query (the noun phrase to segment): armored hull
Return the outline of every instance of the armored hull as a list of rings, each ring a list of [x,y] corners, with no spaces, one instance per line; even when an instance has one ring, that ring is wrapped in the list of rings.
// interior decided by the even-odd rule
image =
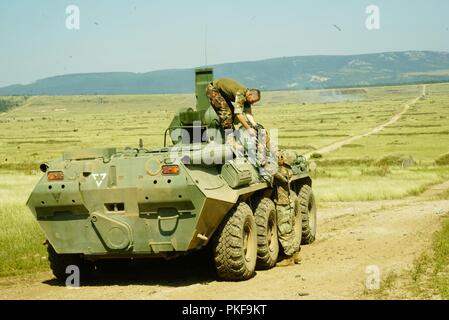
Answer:
[[[46,235],[51,266],[56,277],[63,280],[67,265],[78,264],[86,274],[96,261],[102,259],[162,257],[171,258],[200,249],[211,243],[218,275],[225,280],[245,280],[252,276],[256,267],[265,268],[273,267],[278,257],[276,213],[272,183],[256,164],[245,157],[237,159],[231,147],[225,144],[217,129],[217,118],[204,96],[204,88],[213,76],[210,69],[196,71],[197,108],[184,110],[174,118],[166,133],[171,135],[172,146],[149,151],[143,147],[118,150],[114,148],[92,149],[65,152],[61,158],[41,165],[41,170],[44,174],[29,197],[27,204]],[[298,196],[297,209],[297,220],[303,243],[309,243],[314,240],[316,229],[316,208],[311,188],[312,182],[309,176],[305,158],[300,157],[295,173],[291,180],[291,190]],[[183,139],[185,131],[194,134],[187,142]],[[196,129],[200,132],[199,139],[194,139]],[[209,134],[213,130],[217,131],[218,135]]]

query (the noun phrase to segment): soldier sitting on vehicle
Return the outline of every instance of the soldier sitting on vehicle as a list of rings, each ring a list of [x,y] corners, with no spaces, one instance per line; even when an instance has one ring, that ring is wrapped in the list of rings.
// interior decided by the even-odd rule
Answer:
[[[291,164],[295,159],[294,155],[286,151],[279,151],[278,156],[278,169],[274,176],[274,183],[276,194],[275,200],[277,211],[278,239],[284,249],[285,259],[277,264],[279,266],[288,266],[297,264],[302,260],[299,253],[300,249],[300,235],[295,235],[295,223],[294,200],[290,191],[290,180],[292,176]],[[299,228],[299,232],[301,232],[301,228]]]
[[[208,85],[206,92],[211,104],[219,118],[221,127],[225,130],[225,143],[231,145],[235,150],[240,149],[236,144],[233,130],[234,128],[234,124],[241,124],[247,133],[251,136],[255,137],[257,133],[254,127],[256,123],[252,114],[251,106],[260,100],[261,96],[260,90],[256,89],[249,89],[238,82],[234,80],[226,78],[222,78],[214,81]],[[251,119],[247,119],[246,115],[250,115]]]

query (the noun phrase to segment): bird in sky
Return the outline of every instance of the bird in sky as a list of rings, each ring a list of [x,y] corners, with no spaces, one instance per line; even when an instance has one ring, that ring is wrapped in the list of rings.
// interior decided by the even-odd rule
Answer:
[[[334,24],[333,27],[334,25],[334,29],[335,28],[339,31],[341,32],[342,30],[340,27]]]

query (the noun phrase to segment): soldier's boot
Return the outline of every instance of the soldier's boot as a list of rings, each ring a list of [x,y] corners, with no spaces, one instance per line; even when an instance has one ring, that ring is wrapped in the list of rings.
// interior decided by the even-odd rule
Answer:
[[[276,264],[277,267],[286,267],[295,265],[295,262],[293,254],[292,256],[288,256],[286,257],[281,261]]]
[[[293,256],[294,263],[296,264],[300,264],[302,261],[302,257],[299,252],[296,252]]]

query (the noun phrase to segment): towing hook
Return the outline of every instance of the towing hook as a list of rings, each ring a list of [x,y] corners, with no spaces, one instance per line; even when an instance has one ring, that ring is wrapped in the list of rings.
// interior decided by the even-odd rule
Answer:
[[[40,168],[41,172],[46,173],[49,167],[50,166],[46,163],[42,163],[39,168]]]

